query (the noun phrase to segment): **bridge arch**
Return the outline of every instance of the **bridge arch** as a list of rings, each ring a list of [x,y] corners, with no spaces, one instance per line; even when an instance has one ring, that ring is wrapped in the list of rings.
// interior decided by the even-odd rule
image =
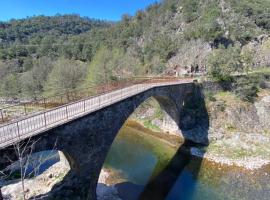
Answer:
[[[73,196],[77,195],[84,199],[88,199],[92,200],[96,199],[96,187],[101,169],[111,146],[117,134],[127,119],[135,110],[139,106],[146,100],[151,97],[155,98],[167,114],[183,129],[187,128],[180,123],[183,116],[186,100],[193,101],[202,99],[201,90],[199,86],[193,83],[186,83],[177,85],[156,87],[125,99],[121,101],[89,114],[44,132],[31,138],[31,142],[35,142],[33,152],[37,152],[55,149],[63,152],[67,159],[71,169],[64,179],[61,184],[55,186],[50,193],[45,195],[49,198],[57,197],[63,199],[69,199]],[[10,157],[17,159],[12,146],[0,151],[0,169],[8,165]]]

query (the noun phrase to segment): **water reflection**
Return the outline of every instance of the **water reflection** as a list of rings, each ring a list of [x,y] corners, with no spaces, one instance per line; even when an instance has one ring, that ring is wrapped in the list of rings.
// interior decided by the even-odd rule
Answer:
[[[108,168],[112,167],[122,173],[121,174],[121,178],[128,180],[135,184],[142,185],[146,185],[149,179],[154,168],[157,164],[158,159],[156,155],[152,152],[142,145],[140,145],[136,142],[135,144],[130,141],[126,138],[124,140],[123,136],[121,139],[115,141],[108,155],[104,166]]]
[[[231,200],[269,200],[270,192],[270,166],[267,166],[263,169],[254,172],[246,171],[240,168],[224,166],[215,163],[189,156],[189,147],[195,145],[186,143],[177,150],[173,150],[175,154],[165,155],[165,160],[162,151],[157,152],[145,142],[143,138],[135,134],[129,134],[125,132],[120,139],[117,139],[106,162],[107,167],[113,168],[121,171],[120,175],[124,177],[125,181],[115,184],[121,199],[126,200],[134,200],[138,199],[157,200],[161,199],[172,200],[199,200],[203,199],[212,200],[226,199]],[[166,166],[161,166],[161,169],[157,176],[152,173],[156,168],[160,168],[161,162],[159,162],[160,158],[164,163],[169,157],[167,156],[171,156],[170,161],[166,163]],[[155,138],[150,141],[156,143]],[[129,135],[127,139],[124,135]],[[165,146],[169,144],[164,143]]]
[[[145,200],[150,199],[154,199],[158,200],[165,199],[175,184],[178,178],[181,174],[186,166],[189,164],[191,157],[183,152],[189,144],[185,144],[179,148],[174,156],[164,170],[157,176],[151,179],[147,185],[146,186],[139,199]],[[190,190],[192,190],[192,185],[190,185]]]
[[[172,189],[177,183],[178,177],[181,177],[184,170],[191,160],[191,157],[188,151],[189,151],[190,147],[200,144],[209,145],[208,137],[209,123],[209,118],[204,99],[203,93],[200,87],[194,86],[194,92],[186,94],[183,100],[183,105],[180,112],[179,121],[178,125],[182,132],[185,139],[185,143],[179,147],[175,155],[171,159],[167,166],[165,167],[161,173],[156,176],[152,176],[152,178],[146,186],[139,199],[144,200],[154,199],[157,200],[162,200],[166,198],[169,194]],[[198,159],[196,166],[194,166],[192,176],[196,180],[201,167],[202,159]],[[189,184],[188,190],[185,190],[185,192],[181,191],[181,186],[179,189],[177,186],[179,193],[183,193],[190,195],[187,199],[192,199],[191,195],[192,196],[195,184]]]

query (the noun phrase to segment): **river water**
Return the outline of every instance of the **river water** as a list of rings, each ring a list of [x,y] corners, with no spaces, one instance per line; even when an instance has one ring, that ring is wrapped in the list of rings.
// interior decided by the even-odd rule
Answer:
[[[138,199],[152,199],[156,200],[160,199],[173,200],[244,200],[270,200],[270,167],[267,166],[257,171],[249,171],[239,168],[219,165],[219,164],[196,158],[183,153],[183,145],[176,148],[161,140],[148,134],[129,127],[124,127],[120,132],[113,145],[107,157],[104,167],[116,171],[115,179],[120,180],[115,185],[118,190],[120,196],[123,200]]]

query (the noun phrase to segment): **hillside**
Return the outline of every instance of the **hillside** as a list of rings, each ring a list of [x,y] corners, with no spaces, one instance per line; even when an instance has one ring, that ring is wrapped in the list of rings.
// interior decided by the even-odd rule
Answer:
[[[106,27],[110,26],[110,23],[104,21],[86,18],[81,17],[76,15],[59,15],[52,17],[42,16],[30,17],[25,19],[15,20],[11,20],[8,22],[0,22],[0,55],[2,60],[8,59],[21,58],[33,55],[35,53],[40,52],[41,56],[46,52],[42,52],[42,48],[44,49],[46,45],[56,45],[63,44],[67,39],[69,37],[87,32],[94,28],[99,28]]]
[[[254,67],[265,67],[270,66],[270,0],[163,0],[162,2],[151,5],[144,10],[138,11],[135,16],[123,15],[122,20],[114,25],[97,20],[91,20],[74,16],[36,17],[19,20],[13,20],[9,22],[0,24],[0,77],[2,84],[2,96],[40,95],[46,93],[53,93],[86,85],[102,83],[116,79],[120,76],[175,74],[188,74],[195,68],[203,73],[206,69],[211,76],[220,79],[226,79],[231,73],[247,71]],[[62,73],[76,81],[71,84],[61,84],[67,80],[56,80]]]

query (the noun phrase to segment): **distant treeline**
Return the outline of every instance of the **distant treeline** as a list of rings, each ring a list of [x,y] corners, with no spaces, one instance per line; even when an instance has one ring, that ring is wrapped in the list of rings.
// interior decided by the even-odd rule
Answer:
[[[155,3],[143,10],[139,10],[134,16],[123,15],[122,20],[116,23],[86,18],[75,15],[59,15],[52,17],[40,16],[0,23],[0,89],[2,96],[29,96],[53,93],[86,85],[103,83],[124,76],[161,74],[178,66],[194,66],[207,67],[207,71],[217,78],[226,79],[230,73],[246,70],[256,63],[267,65],[267,53],[270,46],[267,41],[262,44],[259,50],[249,46],[249,42],[256,41],[259,35],[270,35],[270,0],[262,0],[164,0],[159,3]],[[64,82],[61,78],[68,79]]]

